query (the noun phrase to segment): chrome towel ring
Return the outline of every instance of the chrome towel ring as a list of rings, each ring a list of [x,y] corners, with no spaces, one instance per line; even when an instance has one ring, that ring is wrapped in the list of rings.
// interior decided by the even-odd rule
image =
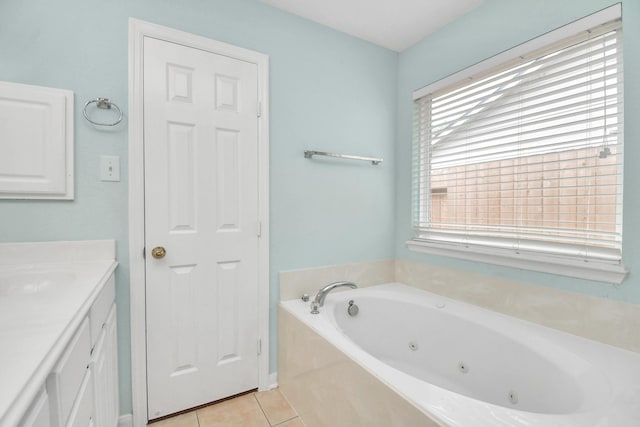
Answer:
[[[123,118],[123,114],[120,108],[116,104],[112,102],[107,98],[96,98],[85,103],[83,110],[83,114],[86,120],[95,125],[102,126],[114,126],[120,123]],[[119,115],[118,119],[112,123],[104,123],[96,122],[90,119],[87,114],[87,107],[94,102],[99,109],[111,109],[112,107],[116,110]]]

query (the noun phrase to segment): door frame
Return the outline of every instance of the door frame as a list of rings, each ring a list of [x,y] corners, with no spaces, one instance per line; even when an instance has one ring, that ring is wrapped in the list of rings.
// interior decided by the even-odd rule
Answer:
[[[261,391],[272,387],[269,369],[269,160],[269,59],[267,55],[185,32],[136,19],[129,18],[129,98],[128,102],[129,118],[129,138],[128,151],[129,207],[128,211],[129,231],[131,357],[133,427],[144,427],[148,421],[147,406],[146,318],[145,261],[143,254],[145,243],[143,113],[143,37],[150,37],[202,50],[255,64],[258,70],[258,96],[262,112],[258,121],[258,204],[261,232],[258,244],[258,332],[261,343],[261,351],[258,357],[258,386]]]

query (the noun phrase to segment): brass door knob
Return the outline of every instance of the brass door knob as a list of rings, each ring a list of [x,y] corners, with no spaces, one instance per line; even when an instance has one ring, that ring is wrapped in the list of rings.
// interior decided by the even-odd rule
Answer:
[[[153,258],[157,259],[161,259],[165,257],[166,253],[166,251],[164,247],[159,246],[154,248],[151,251]]]

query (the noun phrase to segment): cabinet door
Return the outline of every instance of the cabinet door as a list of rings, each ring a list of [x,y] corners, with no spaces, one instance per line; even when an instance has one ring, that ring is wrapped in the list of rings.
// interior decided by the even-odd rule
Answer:
[[[109,405],[105,396],[107,393],[107,360],[105,348],[105,340],[106,330],[103,328],[98,338],[92,354],[92,370],[94,374],[94,395],[95,405],[94,409],[95,419],[95,425],[98,427],[108,427],[106,422],[108,413],[107,409]]]
[[[108,427],[113,427],[117,426],[119,417],[119,379],[118,360],[116,307],[115,302],[110,311],[105,328],[106,332],[105,339],[105,349],[107,356],[109,385],[107,394],[109,398],[110,405],[108,409]]]
[[[79,389],[77,397],[66,424],[67,427],[90,427],[94,425],[93,421],[94,415],[94,400],[92,372],[90,367],[86,372],[86,373]]]
[[[82,322],[67,348],[47,379],[46,384],[47,391],[49,395],[52,425],[55,427],[61,427],[67,425],[71,411],[86,373],[90,358],[90,339],[89,322],[86,317]]]
[[[96,427],[116,427],[118,419],[118,384],[116,327],[115,304],[113,304],[94,349],[92,356],[92,368],[94,376],[95,408],[95,423]]]

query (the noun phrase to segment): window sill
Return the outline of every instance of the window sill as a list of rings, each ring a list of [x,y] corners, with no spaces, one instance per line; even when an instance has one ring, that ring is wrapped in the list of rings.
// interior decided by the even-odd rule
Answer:
[[[412,251],[456,258],[471,261],[482,262],[490,264],[541,272],[583,279],[618,284],[622,283],[628,274],[628,270],[621,264],[602,261],[587,260],[566,256],[549,255],[540,253],[491,248],[484,246],[437,242],[415,239],[406,242],[408,249]]]

